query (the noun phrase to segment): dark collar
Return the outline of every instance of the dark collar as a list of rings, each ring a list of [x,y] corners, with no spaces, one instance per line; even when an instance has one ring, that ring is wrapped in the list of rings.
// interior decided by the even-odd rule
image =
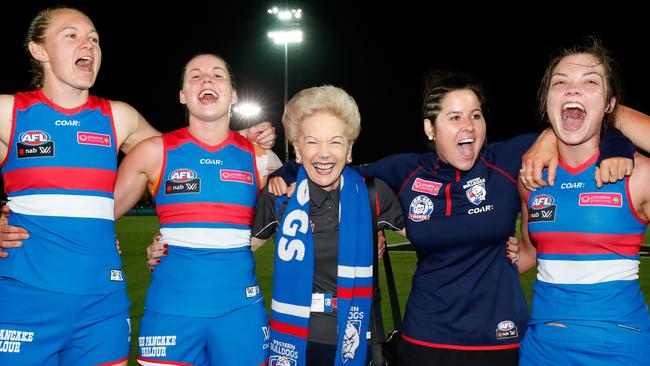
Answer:
[[[485,145],[480,152],[476,162],[469,171],[463,171],[458,169],[446,162],[441,159],[435,154],[431,154],[431,157],[429,161],[431,165],[431,169],[432,173],[436,176],[436,178],[444,182],[454,183],[462,180],[469,174],[473,171],[475,167],[480,165],[482,160],[485,153]]]
[[[328,192],[319,186],[314,183],[310,180],[308,180],[309,193],[310,197],[310,201],[315,205],[320,208],[327,199],[329,198],[335,202],[339,202],[340,198],[340,192],[339,188],[333,190]]]

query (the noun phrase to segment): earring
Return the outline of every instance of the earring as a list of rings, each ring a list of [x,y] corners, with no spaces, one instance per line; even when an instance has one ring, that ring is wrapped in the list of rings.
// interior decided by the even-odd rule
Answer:
[[[300,158],[296,158],[295,161],[299,166],[301,163],[301,159]]]
[[[352,163],[352,157],[348,157],[347,159],[347,163],[349,164]]]
[[[430,141],[434,141],[435,137],[434,139],[434,135],[430,134],[432,135],[428,135],[428,140]]]

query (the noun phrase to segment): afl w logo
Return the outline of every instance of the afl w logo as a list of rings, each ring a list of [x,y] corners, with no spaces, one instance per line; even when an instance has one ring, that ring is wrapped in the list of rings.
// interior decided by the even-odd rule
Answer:
[[[555,221],[556,209],[555,198],[549,195],[543,194],[535,196],[530,204],[529,217],[529,222],[551,222]]]
[[[30,131],[26,131],[19,135],[18,142],[16,143],[17,153],[17,158],[50,157],[54,156],[54,142],[46,132],[38,130],[34,130]]]
[[[514,322],[507,320],[497,323],[496,336],[497,340],[513,338],[518,337],[518,331],[516,326]]]
[[[181,168],[173,171],[168,175],[168,178],[165,183],[165,194],[188,193],[200,193],[200,180],[197,173],[191,169]]]

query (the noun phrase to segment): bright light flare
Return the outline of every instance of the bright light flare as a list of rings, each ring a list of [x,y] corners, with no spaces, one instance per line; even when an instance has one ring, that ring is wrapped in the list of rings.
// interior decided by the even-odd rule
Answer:
[[[241,102],[233,107],[233,111],[237,116],[245,119],[249,119],[257,117],[261,113],[261,108],[258,104],[250,102]]]
[[[293,19],[300,19],[302,16],[302,9],[298,8],[299,9],[284,9],[280,10],[278,7],[268,8],[267,13],[276,17],[282,22],[287,22]]]
[[[300,30],[290,30],[288,31],[271,31],[267,33],[267,36],[272,39],[274,43],[278,44],[301,43],[303,39],[303,32]]]

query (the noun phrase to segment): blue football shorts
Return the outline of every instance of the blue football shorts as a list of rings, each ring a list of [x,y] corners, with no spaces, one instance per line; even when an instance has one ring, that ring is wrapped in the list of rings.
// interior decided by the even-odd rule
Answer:
[[[0,365],[24,366],[113,365],[128,360],[130,337],[129,301],[125,290],[99,295],[76,295],[53,292],[34,287],[13,279],[0,277]]]
[[[650,365],[650,344],[621,342],[615,342],[593,337],[580,330],[573,328],[569,325],[565,327],[543,324],[530,325],[520,346],[520,366],[573,366],[577,365],[600,366],[624,365],[631,366]]]
[[[215,317],[194,317],[163,314],[145,310],[140,326],[138,341],[138,361],[140,365],[151,366],[174,365],[186,365],[255,366],[264,365],[268,357],[269,336],[268,315],[262,299],[252,304]]]

